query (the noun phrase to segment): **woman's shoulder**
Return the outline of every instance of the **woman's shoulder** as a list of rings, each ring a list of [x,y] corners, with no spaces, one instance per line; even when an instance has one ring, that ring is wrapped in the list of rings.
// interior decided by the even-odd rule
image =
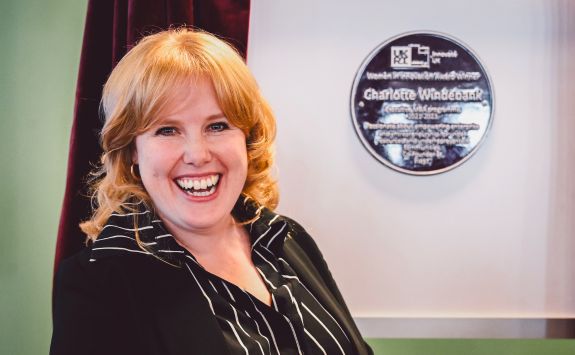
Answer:
[[[100,272],[110,268],[144,262],[147,258],[143,255],[133,254],[129,252],[120,250],[101,256],[95,248],[93,244],[84,247],[79,251],[72,255],[62,260],[59,264],[58,270],[74,270],[84,272]]]
[[[98,254],[93,245],[85,247],[75,254],[63,260],[59,263],[55,278],[55,286],[65,287],[72,285],[85,285],[90,288],[99,288],[104,285],[108,288],[115,284],[123,287],[127,284],[132,284],[137,283],[146,284],[151,280],[157,279],[166,276],[166,274],[173,273],[175,267],[162,262],[149,253],[136,253],[120,250],[115,253]]]
[[[285,224],[289,233],[291,237],[294,237],[298,239],[312,239],[312,238],[301,224],[291,217],[277,213],[278,212],[265,208],[263,208],[258,218],[259,222],[264,224],[270,226],[274,224]]]
[[[314,239],[302,225],[294,219],[290,217],[283,215],[278,215],[278,220],[283,221],[287,224],[288,228],[288,238],[294,241],[299,245],[307,252],[316,255],[321,255],[319,248]]]
[[[113,281],[122,278],[123,274],[117,264],[112,258],[98,262],[91,261],[92,247],[84,247],[82,250],[60,262],[57,269],[54,281],[55,291],[55,297],[60,293],[66,293],[72,291],[78,291],[90,297],[99,294],[108,289],[110,285],[114,283]]]
[[[142,345],[142,339],[147,338],[139,333],[141,324],[147,319],[146,313],[139,310],[149,309],[158,302],[168,303],[173,293],[161,291],[170,290],[169,285],[178,284],[168,278],[173,274],[165,273],[161,262],[154,262],[155,258],[145,255],[126,254],[106,257],[99,260],[92,260],[92,248],[85,248],[60,262],[54,282],[53,303],[53,331],[51,354],[107,354],[113,346],[118,350],[113,353],[132,354],[147,354]],[[133,342],[126,339],[134,339]]]
[[[90,246],[88,246],[83,248],[78,252],[66,258],[59,262],[55,277],[56,285],[57,285],[63,280],[67,280],[71,279],[77,282],[75,279],[84,280],[89,277],[92,278],[103,271],[102,267],[94,268],[90,260],[92,251]]]

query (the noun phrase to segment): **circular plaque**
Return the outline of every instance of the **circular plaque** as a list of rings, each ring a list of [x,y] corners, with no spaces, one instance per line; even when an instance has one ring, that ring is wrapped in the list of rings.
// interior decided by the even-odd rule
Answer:
[[[358,136],[367,150],[379,161],[391,168],[404,173],[416,175],[430,175],[447,171],[463,163],[476,151],[486,135],[492,122],[494,97],[489,77],[476,55],[459,41],[446,35],[430,32],[416,32],[401,35],[384,42],[369,54],[360,67],[354,81],[351,96],[351,115]]]

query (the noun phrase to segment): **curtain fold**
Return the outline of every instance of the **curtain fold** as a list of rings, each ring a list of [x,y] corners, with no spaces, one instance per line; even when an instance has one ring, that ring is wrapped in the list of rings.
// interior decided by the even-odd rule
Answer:
[[[91,212],[91,203],[86,185],[89,173],[98,164],[101,153],[98,134],[103,122],[99,115],[99,104],[103,86],[112,69],[128,50],[143,36],[173,27],[184,26],[198,28],[215,34],[236,46],[242,55],[246,56],[249,20],[250,0],[89,0],[86,18],[76,93],[74,115],[70,141],[66,185],[58,232],[55,261],[55,271],[61,260],[79,251],[84,245],[85,237],[77,225],[89,217]]]

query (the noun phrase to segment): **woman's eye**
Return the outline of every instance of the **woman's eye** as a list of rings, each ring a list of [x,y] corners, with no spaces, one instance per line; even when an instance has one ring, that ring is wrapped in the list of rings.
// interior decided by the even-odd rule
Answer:
[[[214,122],[216,123],[211,123],[208,127],[209,131],[214,132],[220,132],[230,128],[229,124],[225,122]]]
[[[164,136],[169,136],[174,135],[177,133],[177,129],[174,127],[162,127],[158,129],[157,129],[155,133],[155,135]]]

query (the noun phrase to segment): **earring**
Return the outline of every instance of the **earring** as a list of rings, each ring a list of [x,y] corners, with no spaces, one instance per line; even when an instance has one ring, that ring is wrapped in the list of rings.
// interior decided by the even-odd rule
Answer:
[[[139,168],[137,164],[132,164],[130,167],[130,173],[133,178],[137,181],[141,180],[140,176],[139,175]],[[135,170],[138,169],[138,174],[136,174]]]

